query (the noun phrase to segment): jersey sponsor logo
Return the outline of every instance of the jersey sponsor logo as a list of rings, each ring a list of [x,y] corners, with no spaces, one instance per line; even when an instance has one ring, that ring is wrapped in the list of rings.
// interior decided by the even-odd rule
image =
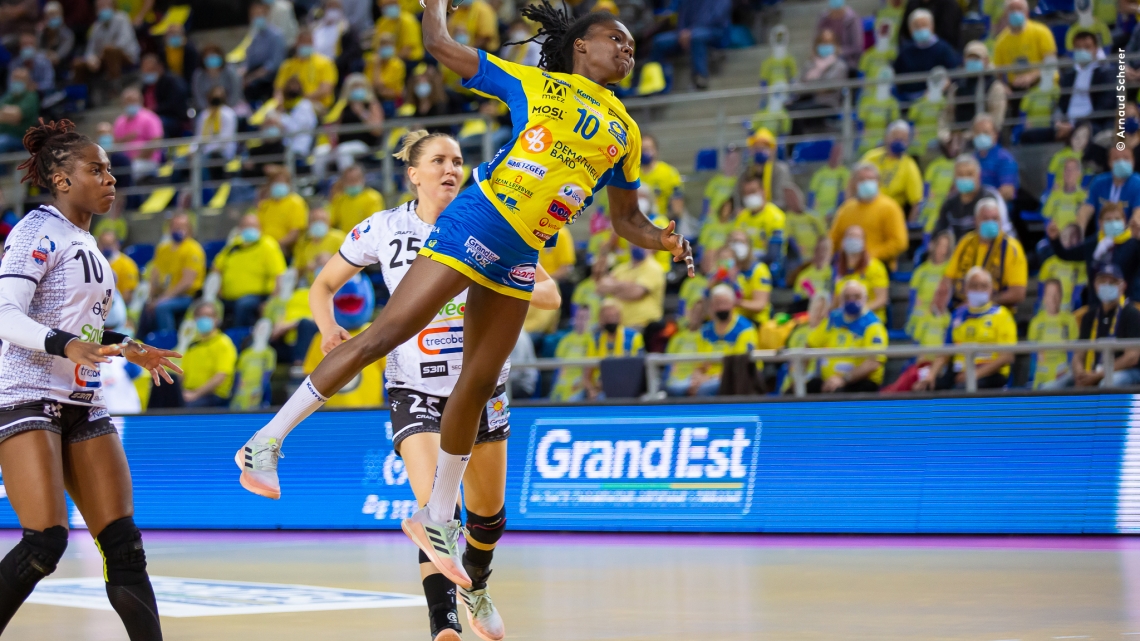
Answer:
[[[550,152],[550,156],[559,160],[567,167],[571,169],[583,168],[590,175],[592,179],[597,180],[599,177],[597,170],[588,162],[584,156],[576,152],[568,145],[559,141],[555,141],[553,147]]]
[[[54,252],[56,248],[55,242],[51,240],[49,236],[45,235],[38,242],[37,247],[32,250],[32,257],[36,264],[42,265],[47,262],[49,254]]]
[[[506,164],[509,168],[525,172],[541,180],[544,179],[548,170],[544,165],[515,157],[508,157]]]
[[[566,204],[558,200],[552,200],[546,212],[558,220],[565,222],[573,215],[573,210]]]
[[[561,187],[559,194],[563,197],[571,201],[579,207],[584,206],[587,197],[583,188],[575,184],[566,184]]]
[[[361,230],[359,225],[354,227],[350,235],[353,241],[359,241],[363,234],[370,232],[371,225],[370,220],[365,222],[365,226],[363,230]]]
[[[74,382],[77,387],[90,389],[101,387],[99,368],[92,368],[81,364],[77,364],[74,371]]]
[[[509,210],[516,213],[519,209],[517,200],[508,196],[504,194],[499,193],[495,195],[499,198],[499,199],[507,208]]]
[[[522,133],[522,140],[525,150],[531,153],[542,153],[554,143],[553,136],[549,129],[541,125],[537,125],[525,131]]]
[[[422,362],[420,365],[420,376],[425,379],[439,377],[445,377],[449,375],[448,361],[432,361],[430,362]]]
[[[551,119],[563,120],[565,116],[565,111],[559,107],[548,105],[534,105],[531,110],[531,115],[537,115],[550,117]]]
[[[103,336],[104,330],[89,324],[85,324],[81,329],[81,336],[83,341],[92,343],[101,344]]]
[[[424,329],[418,336],[418,344],[421,352],[431,355],[462,353],[464,340],[462,327],[440,327]]]
[[[110,416],[109,411],[105,408],[93,408],[89,413],[89,421],[94,421],[106,418]]]
[[[502,394],[494,397],[487,403],[487,417],[489,430],[493,431],[507,426],[509,421],[510,413],[509,402],[506,392]]]
[[[553,100],[559,102],[564,102],[568,92],[569,83],[553,78],[548,77],[544,82],[543,99]]]
[[[533,235],[540,240],[545,241],[549,240],[553,235],[537,230],[532,230]]]
[[[493,180],[493,184],[518,193],[528,198],[533,198],[534,192],[522,186],[521,181],[523,176],[519,175],[512,180],[496,177]]]
[[[474,258],[476,262],[485,267],[499,260],[500,257],[471,235],[465,243],[466,252]]]
[[[510,270],[509,275],[510,279],[516,283],[524,286],[533,284],[535,280],[535,276],[536,268],[535,264],[522,264],[514,267]]]
[[[544,217],[540,219],[539,224],[540,227],[549,227],[550,225],[550,219],[546,217]]]
[[[451,300],[443,306],[437,315],[437,320],[451,320],[463,318],[465,311],[465,302],[456,303],[454,299]]]
[[[93,401],[95,393],[92,391],[78,391],[70,393],[68,399],[70,400],[89,403]]]
[[[607,155],[608,155],[612,158],[616,158],[620,152],[620,151],[616,145],[610,145],[606,150]]]
[[[43,408],[45,416],[56,418],[60,418],[61,416],[62,405],[60,403],[52,402],[45,402]]]
[[[617,121],[609,121],[609,133],[614,136],[620,145],[624,148],[628,145],[628,135],[622,124]]]
[[[101,301],[95,303],[92,308],[92,313],[100,317],[104,320],[107,318],[113,301],[113,289],[106,289],[103,297]]]
[[[596,107],[600,107],[601,103],[591,95],[581,89],[576,89],[576,95],[584,99],[589,103]]]

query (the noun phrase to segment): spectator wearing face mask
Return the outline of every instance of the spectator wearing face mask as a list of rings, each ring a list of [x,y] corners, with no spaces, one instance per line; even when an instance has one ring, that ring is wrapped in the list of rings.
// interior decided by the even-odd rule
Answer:
[[[816,39],[825,31],[830,31],[835,37],[836,53],[849,69],[855,69],[858,65],[860,56],[863,51],[864,39],[862,19],[856,11],[843,0],[829,0],[827,7],[819,17],[816,28]]]
[[[329,205],[330,223],[333,228],[349,231],[374,213],[385,210],[384,196],[366,184],[363,168],[357,164],[344,169],[333,190],[333,195]]]
[[[75,46],[75,37],[74,33],[64,20],[62,7],[57,0],[52,0],[44,5],[44,19],[37,29],[37,47],[42,50],[58,73],[65,71],[64,65],[69,62]]]
[[[138,265],[131,258],[120,251],[120,244],[113,231],[108,230],[98,235],[97,244],[101,252],[107,260],[115,277],[115,285],[125,302],[129,304],[138,285],[140,276]]]
[[[409,62],[420,61],[424,56],[424,50],[422,40],[422,33],[419,22],[413,14],[402,9],[399,0],[379,0],[380,16],[376,21],[373,39],[373,50],[378,52],[382,44],[380,40],[382,35],[390,36],[393,40],[396,57]]]
[[[764,262],[755,260],[749,237],[741,230],[735,230],[729,234],[727,247],[730,251],[738,270],[736,281],[740,294],[737,306],[741,314],[754,322],[764,324],[770,319],[770,305],[773,282],[771,270]]]
[[[883,263],[870,255],[865,240],[865,231],[858,225],[854,225],[846,229],[841,245],[841,251],[836,261],[834,295],[837,302],[842,300],[842,293],[847,283],[854,281],[861,283],[868,294],[868,298],[865,302],[867,309],[879,315],[880,319],[885,319],[885,308],[889,301],[889,278],[887,270]]]
[[[686,309],[684,318],[677,331],[670,337],[666,350],[666,354],[695,354],[701,352],[701,332],[707,320],[707,303],[701,298]],[[678,397],[699,395],[701,386],[705,381],[704,372],[705,368],[702,364],[681,362],[670,365],[665,376],[664,389],[669,396]],[[719,389],[719,380],[716,385]]]
[[[1057,47],[1052,31],[1046,26],[1028,18],[1028,5],[1026,0],[1007,0],[1005,17],[1006,25],[998,34],[993,48],[994,53],[993,60],[995,66],[999,67],[1017,65],[1038,65],[1048,57],[1056,57]],[[1023,72],[1011,72],[1005,75],[1005,82],[1016,91],[1027,89],[1038,82],[1040,75],[1040,69],[1030,69]]]
[[[876,165],[866,162],[859,162],[854,167],[848,189],[852,197],[845,201],[836,213],[830,232],[833,246],[841,246],[849,227],[858,226],[864,231],[866,251],[870,257],[893,267],[896,258],[909,247],[909,240],[905,217],[901,208],[892,198],[880,193],[880,172]]]
[[[148,150],[132,148],[131,143],[141,144],[164,138],[163,123],[157,114],[142,106],[142,95],[139,89],[130,86],[122,92],[121,102],[123,107],[123,113],[114,121],[114,138],[116,143],[127,144],[124,152],[131,160],[132,179],[136,182],[143,177],[151,175],[156,171],[161,160],[161,149]]]
[[[346,232],[331,226],[329,212],[325,207],[316,207],[310,211],[308,226],[297,241],[293,255],[293,266],[301,271],[305,271],[309,265],[314,263],[318,255],[323,253],[331,255],[337,253],[346,236]]]
[[[974,151],[980,166],[982,184],[997,189],[1005,201],[1009,202],[1015,198],[1020,182],[1018,164],[1011,153],[998,144],[998,133],[993,120],[986,114],[980,114],[975,117],[972,127]]]
[[[169,237],[157,246],[150,271],[150,299],[147,303],[144,314],[149,317],[150,323],[140,323],[140,333],[146,333],[141,325],[148,324],[160,331],[175,332],[178,328],[178,320],[184,315],[204,284],[206,268],[205,250],[192,236],[192,229],[189,217],[183,213],[171,218]]]
[[[811,58],[803,70],[797,84],[801,85],[846,80],[850,68],[837,53],[835,34],[829,29],[823,29],[816,36]],[[840,89],[805,91],[801,89],[796,100],[786,106],[788,111],[820,110],[839,110],[843,99]],[[825,121],[825,115],[794,119],[792,125],[792,133],[796,135],[802,134],[808,126],[816,127]]]
[[[18,53],[9,65],[9,82],[14,69],[23,68],[29,72],[29,84],[32,89],[43,94],[52,90],[55,83],[55,69],[44,51],[40,50],[37,45],[37,38],[34,32],[29,31],[20,34]]]
[[[414,71],[406,86],[405,104],[410,104],[414,106],[416,116],[424,117],[446,115],[448,110],[448,97],[443,85],[442,77],[436,67],[420,63]],[[432,127],[428,127],[428,131],[432,131]]]
[[[1063,304],[1062,283],[1055,279],[1045,279],[1043,283],[1043,289],[1041,310],[1031,320],[1027,335],[1028,341],[1053,343],[1068,342],[1076,339],[1079,334],[1078,324],[1074,317]],[[1048,384],[1064,377],[1070,373],[1068,353],[1064,351],[1043,351],[1036,354],[1035,374],[1032,383],[1033,389],[1042,389]]]
[[[604,297],[613,297],[619,302],[623,321],[626,326],[640,330],[650,324],[661,320],[664,314],[665,272],[657,261],[643,248],[631,246],[629,251],[630,260],[615,266],[607,277],[603,277],[598,283],[598,294]]]
[[[469,34],[467,41],[456,39],[459,44],[468,45],[481,50],[491,52],[497,52],[500,47],[500,41],[497,15],[494,8],[484,0],[468,0],[451,13],[448,19],[448,30],[454,36],[463,33]]]
[[[869,86],[861,92],[857,106],[857,117],[863,126],[858,149],[858,154],[863,154],[873,148],[882,145],[888,124],[900,119],[901,110],[898,101],[892,93],[894,73],[892,68],[884,67],[879,70],[878,75],[873,81],[873,92]]]
[[[868,293],[865,285],[858,281],[846,281],[839,293],[839,307],[808,336],[807,346],[813,348],[844,349],[885,349],[888,345],[888,336],[884,325],[867,304]],[[810,393],[849,393],[878,391],[882,383],[886,355],[863,357],[835,357],[819,359],[819,376],[808,381],[806,390]]]
[[[625,324],[623,314],[623,305],[615,298],[605,298],[600,302],[599,326],[593,335],[587,350],[587,356],[593,358],[609,358],[638,356],[644,354],[645,350],[644,340],[641,332]],[[593,400],[601,397],[600,373],[598,368],[590,368],[584,378],[586,398]]]
[[[395,38],[390,34],[379,34],[377,37],[378,45],[374,52],[367,57],[364,74],[371,84],[372,89],[381,101],[386,117],[395,115],[396,103],[404,96],[406,89],[406,76],[407,72],[405,62],[396,55]]]
[[[924,186],[922,174],[914,158],[907,154],[911,136],[910,124],[903,120],[897,120],[888,125],[884,146],[868,151],[861,160],[873,164],[878,168],[880,177],[884,177],[883,193],[895,201],[904,212],[908,212],[911,217],[917,218],[919,206],[923,200]]]
[[[989,272],[981,267],[971,267],[965,276],[966,304],[955,310],[948,335],[947,345],[1017,345],[1017,326],[1012,313],[1004,306],[992,300],[995,284]],[[966,384],[965,358],[962,354],[953,357],[943,356],[937,358],[926,375],[915,384],[915,391],[954,389],[964,389]],[[1015,355],[1011,353],[981,353],[974,354],[978,389],[997,389],[1006,385]]]
[[[40,103],[38,94],[31,88],[28,70],[18,66],[10,77],[7,90],[0,98],[0,153],[23,151],[23,137],[29,128],[35,125],[40,112]]]
[[[1078,339],[1083,340],[1120,340],[1140,338],[1140,311],[1125,298],[1125,277],[1115,265],[1107,264],[1097,274],[1094,281],[1096,301],[1092,302],[1080,322]],[[1045,385],[1045,389],[1061,389],[1067,387],[1126,387],[1140,384],[1140,349],[1114,351],[1114,373],[1111,379],[1105,379],[1102,351],[1098,350],[1075,351],[1070,362],[1070,372]]]
[[[735,290],[727,284],[718,284],[711,289],[708,299],[709,314],[710,318],[704,325],[701,331],[699,351],[705,353],[721,353],[728,356],[749,354],[758,347],[759,341],[755,328],[750,321],[736,312],[737,298]],[[719,391],[723,365],[719,362],[706,365],[691,376],[690,387],[696,395],[707,396],[715,395]]]
[[[286,271],[286,263],[279,244],[272,238],[262,234],[261,223],[257,215],[249,214],[241,218],[237,233],[216,257],[213,270],[221,275],[222,280],[219,298],[227,309],[234,310],[234,325],[241,327],[251,327],[258,319],[260,306],[275,289],[278,277]]]
[[[1133,236],[1133,229],[1140,227],[1140,218],[1130,228],[1125,220],[1122,203],[1105,203],[1098,218],[1099,232],[1094,236],[1089,236],[1083,242],[1067,246],[1062,240],[1060,228],[1051,222],[1046,231],[1052,250],[1056,257],[1064,261],[1083,261],[1086,266],[1087,279],[1091,282],[1104,265],[1114,264],[1125,279],[1125,294],[1130,298],[1140,295],[1140,241]]]
[[[276,118],[280,125],[281,132],[285,137],[284,144],[291,148],[298,158],[307,158],[313,148],[314,131],[318,124],[317,107],[314,103],[304,96],[301,81],[296,78],[291,78],[284,84],[283,95],[283,101],[280,112],[276,114]]]
[[[160,60],[168,71],[179,77],[189,86],[192,82],[193,77],[201,62],[199,53],[193,42],[187,38],[182,23],[173,23],[168,26],[162,41],[162,47],[159,51]]]
[[[894,62],[893,68],[896,74],[904,74],[929,72],[936,67],[947,69],[957,69],[961,64],[961,59],[953,44],[942,39],[936,34],[934,17],[931,12],[922,7],[911,11],[907,19],[910,38],[901,38],[899,53]],[[899,84],[897,89],[905,100],[919,97],[926,89],[925,82]],[[954,3],[954,0],[942,0],[948,3]]]
[[[250,30],[246,37],[250,41],[244,52],[244,73],[240,73],[242,80],[244,97],[251,102],[260,102],[269,98],[273,92],[273,83],[277,73],[286,56],[288,45],[282,32],[268,21],[269,6],[260,0],[252,3],[249,10]]]
[[[218,45],[209,44],[203,47],[201,59],[201,66],[193,70],[191,83],[194,107],[200,111],[208,107],[210,92],[219,87],[222,89],[225,104],[231,107],[237,106],[242,100],[243,96],[241,79],[233,68],[226,63],[223,51]]]
[[[293,98],[304,97],[323,111],[332,106],[334,99],[334,90],[338,80],[337,66],[331,59],[315,51],[313,44],[313,34],[307,30],[299,32],[293,56],[286,59],[278,69],[274,83],[275,98],[279,104],[286,104],[291,99],[286,94],[286,85],[293,79],[299,81],[300,95]]]
[[[218,310],[213,302],[201,302],[196,308],[194,314],[196,337],[187,350],[182,360],[183,371],[182,391],[185,408],[227,407],[232,390],[238,351],[230,338],[219,330]]]
[[[787,163],[777,158],[776,151],[776,139],[772,132],[762,128],[748,139],[750,149],[752,153],[752,165],[748,170],[748,174],[760,180],[762,189],[761,194],[765,202],[772,203],[782,210],[786,204],[784,200],[786,187],[794,184],[790,169]]]
[[[141,94],[143,106],[159,116],[163,124],[165,138],[175,138],[183,136],[189,105],[189,97],[186,84],[180,77],[168,72],[155,54],[145,54],[142,59],[141,68]]]
[[[958,123],[972,122],[978,114],[976,98],[979,81],[983,85],[982,90],[985,98],[984,111],[990,116],[998,130],[1001,128],[1007,108],[1009,91],[1005,84],[998,81],[993,74],[984,74],[956,79],[953,83],[951,93],[954,97],[953,122]],[[983,72],[992,68],[989,51],[985,43],[975,40],[967,44],[964,50],[964,71],[975,73]]]
[[[937,38],[946,43],[952,50],[957,50],[962,46],[960,34],[962,19],[962,6],[955,0],[908,0],[898,22],[899,28],[898,36],[900,41],[912,40],[917,42],[918,38],[914,32],[923,26],[917,26],[913,24],[913,16],[916,12],[921,10],[929,12],[933,24],[926,27],[932,29]]]
[[[993,287],[993,303],[1015,308],[1025,299],[1028,269],[1025,253],[1019,241],[1002,230],[998,202],[991,198],[983,198],[975,205],[975,230],[968,233],[961,239],[946,269],[945,277],[954,286],[955,298],[965,301],[967,288],[966,275],[975,266],[987,271],[988,281]]]
[[[1000,194],[995,188],[982,184],[980,165],[975,157],[970,155],[963,155],[956,159],[954,165],[954,183],[955,193],[947,198],[941,207],[939,215],[933,229],[933,234],[948,230],[953,232],[956,238],[962,238],[970,232],[976,229],[975,215],[977,203],[984,198],[993,199],[997,204],[1001,228],[1005,233],[1010,233],[1013,229],[1008,217],[1006,205]]]
[[[1087,200],[1078,212],[1078,224],[1087,229],[1089,219],[1098,218],[1105,205],[1118,202],[1122,207],[1125,219],[1128,220],[1135,216],[1140,205],[1140,175],[1135,174],[1132,152],[1126,148],[1122,149],[1112,146],[1108,153],[1109,170],[1096,176],[1089,185]]]
[[[328,160],[335,157],[338,170],[342,171],[355,164],[356,159],[366,156],[382,144],[381,136],[383,132],[384,113],[366,77],[360,73],[354,73],[347,76],[341,91],[341,97],[337,108],[324,119],[325,124],[333,123],[344,126],[371,125],[372,128],[364,131],[352,131],[342,132],[330,137],[335,141],[335,147],[330,153],[318,152],[314,164],[314,172],[319,178],[326,175]]]
[[[225,104],[225,93],[223,88],[219,86],[211,90],[206,108],[199,112],[196,123],[196,135],[199,145],[198,152],[208,159],[218,161],[230,161],[236,156],[237,143],[232,141],[218,142],[217,138],[229,138],[237,134],[237,116],[233,109]],[[225,173],[220,163],[210,163],[216,166],[210,167],[211,179],[221,179]]]
[[[267,237],[279,243],[282,251],[289,254],[302,231],[309,226],[309,210],[304,198],[294,191],[291,184],[291,173],[286,169],[282,168],[272,172],[266,192],[266,197],[259,202],[256,215],[259,220],[258,230]]]
[[[87,83],[93,80],[100,79],[116,82],[120,80],[124,67],[138,63],[140,49],[131,20],[126,12],[116,10],[114,0],[96,0],[97,21],[90,28],[87,38],[87,46],[83,56],[75,59],[73,66],[76,82]]]
[[[1075,65],[1061,72],[1059,106],[1066,119],[1057,126],[1057,136],[1064,137],[1077,121],[1090,119],[1096,131],[1107,126],[1111,120],[1111,116],[1092,117],[1093,112],[1112,112],[1116,106],[1115,81],[1115,71],[1102,63],[1097,35],[1088,31],[1081,31],[1074,37],[1071,55]]]
[[[541,57],[541,44],[537,42],[526,42],[534,35],[526,21],[521,18],[517,18],[508,25],[509,42],[519,44],[505,44],[500,55],[505,59],[520,65],[537,67]],[[622,21],[630,29],[636,40],[637,32],[633,31],[635,25]],[[630,8],[636,7],[636,3],[626,3]]]
[[[641,160],[641,181],[650,187],[656,200],[656,210],[659,214],[667,216],[672,219],[678,217],[673,214],[679,209],[683,211],[684,201],[683,180],[678,170],[670,164],[660,159],[656,138],[650,134],[644,134],[642,139]]]
[[[753,249],[769,263],[779,260],[783,253],[783,248],[786,223],[786,216],[782,209],[766,199],[763,187],[763,179],[752,174],[745,178],[741,184],[741,200],[744,208],[736,215],[735,227],[745,232],[749,238]]]

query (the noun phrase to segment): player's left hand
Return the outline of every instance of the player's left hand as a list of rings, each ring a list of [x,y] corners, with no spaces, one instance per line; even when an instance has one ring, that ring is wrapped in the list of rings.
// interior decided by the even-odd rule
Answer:
[[[676,221],[671,220],[665,228],[661,230],[661,242],[664,248],[672,254],[674,263],[683,261],[686,263],[687,271],[689,277],[695,277],[695,271],[694,262],[691,245],[683,236],[675,232],[676,225]]]
[[[128,361],[145,369],[150,373],[156,386],[161,385],[161,379],[170,384],[174,383],[168,369],[180,375],[184,371],[169,359],[174,358],[179,358],[183,356],[176,352],[142,344],[134,341],[130,341],[123,347],[123,355]]]

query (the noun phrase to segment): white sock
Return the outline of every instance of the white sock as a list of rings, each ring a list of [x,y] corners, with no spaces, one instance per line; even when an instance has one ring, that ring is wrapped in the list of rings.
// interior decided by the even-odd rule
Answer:
[[[439,452],[434,483],[432,491],[427,507],[429,517],[435,522],[444,523],[453,520],[462,481],[466,467],[470,458],[470,454],[460,455],[449,454],[441,448]]]
[[[329,400],[317,391],[308,376],[301,385],[265,427],[258,431],[260,437],[275,438],[280,442],[301,422]]]

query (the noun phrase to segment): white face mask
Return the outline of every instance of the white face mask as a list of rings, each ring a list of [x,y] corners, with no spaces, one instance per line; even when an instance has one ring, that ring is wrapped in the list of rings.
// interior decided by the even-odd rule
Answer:
[[[966,292],[968,306],[976,309],[988,306],[991,298],[991,293],[986,291],[968,291]]]
[[[731,247],[738,261],[746,261],[749,257],[749,246],[742,242],[733,242]]]
[[[642,214],[649,215],[652,210],[652,202],[649,198],[643,197],[639,197],[638,201],[639,209]]]
[[[761,209],[764,205],[764,200],[762,194],[754,193],[743,196],[742,203],[746,209],[755,211]]]

